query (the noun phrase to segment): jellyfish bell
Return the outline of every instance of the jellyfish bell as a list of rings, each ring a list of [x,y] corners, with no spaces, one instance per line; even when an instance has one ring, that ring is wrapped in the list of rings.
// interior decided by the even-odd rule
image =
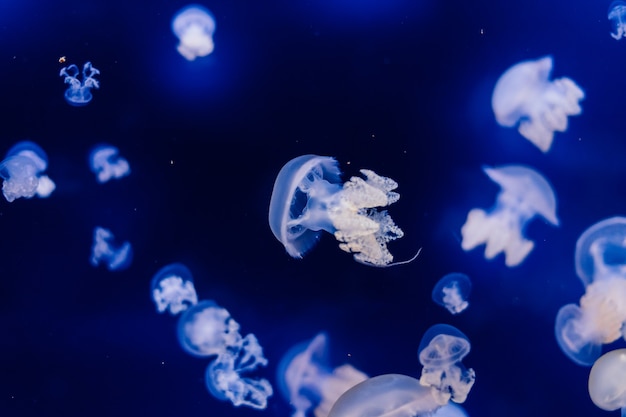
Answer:
[[[575,265],[577,274],[585,286],[598,279],[606,278],[610,276],[618,276],[626,278],[626,217],[615,216],[601,221],[593,225],[583,232],[577,240],[575,254]]]
[[[582,366],[591,366],[601,353],[601,343],[597,342],[594,335],[595,327],[592,323],[584,320],[582,311],[579,306],[572,304],[567,304],[561,308],[557,314],[555,325],[555,333],[558,345],[565,354],[568,357],[574,362]]]
[[[621,0],[614,0],[610,5],[608,11],[608,18],[611,23],[612,29],[611,35],[614,39],[619,40],[626,35],[626,3]]]
[[[185,310],[190,306],[197,304],[198,300],[196,291],[194,286],[193,277],[189,269],[183,263],[173,263],[160,268],[151,280],[151,295],[157,307],[157,311],[161,313],[169,309],[170,314],[175,315]]]
[[[210,11],[204,7],[196,4],[192,4],[185,7],[178,12],[172,20],[172,31],[179,39],[179,44],[176,49],[186,60],[192,61],[199,57],[203,57],[212,53],[214,49],[213,33],[216,27],[215,20]]]
[[[234,320],[226,309],[221,307],[211,300],[204,300],[186,309],[180,316],[177,326],[178,339],[181,346],[185,351],[191,355],[199,357],[204,357],[218,355],[223,351],[226,345],[234,344],[232,339],[242,338],[239,334],[239,324]]]
[[[441,278],[434,287],[432,293],[432,298],[434,302],[445,308],[452,314],[457,314],[465,310],[469,304],[467,300],[471,291],[471,282],[467,275],[460,273],[450,273]]]
[[[118,179],[130,175],[130,166],[127,160],[120,156],[118,148],[108,144],[100,144],[93,147],[89,154],[89,165],[91,170],[96,176],[98,183],[104,183],[113,178]]]
[[[621,416],[626,416],[626,349],[616,349],[605,354],[596,360],[592,367],[589,375],[588,386],[589,394],[594,404],[601,409],[608,411],[613,411],[621,408]]]

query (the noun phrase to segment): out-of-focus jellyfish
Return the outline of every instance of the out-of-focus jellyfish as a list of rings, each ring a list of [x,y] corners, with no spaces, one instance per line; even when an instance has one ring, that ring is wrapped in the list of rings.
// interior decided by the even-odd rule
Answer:
[[[115,240],[114,236],[110,230],[100,227],[95,227],[93,235],[93,242],[92,253],[90,261],[94,267],[102,263],[111,271],[125,269],[129,267],[132,261],[133,253],[131,243],[125,242],[119,246],[115,245]]]
[[[588,382],[588,388],[589,394],[594,404],[601,409],[608,411],[613,411],[621,408],[621,416],[626,417],[626,349],[618,349],[606,353],[596,360],[591,369]]]
[[[390,178],[383,177],[370,170],[361,169],[361,174],[366,178],[353,177],[342,185],[338,163],[334,158],[314,155],[304,155],[293,159],[283,166],[278,175],[275,182],[269,208],[269,222],[272,232],[292,257],[300,258],[317,243],[323,230],[333,234],[340,243],[339,248],[353,254],[355,260],[368,265],[382,267],[406,263],[416,258],[417,254],[408,261],[392,263],[393,257],[387,248],[387,242],[403,237],[403,231],[397,226],[385,210],[379,211],[376,207],[385,207],[399,200],[399,194],[393,191],[399,185]]]
[[[433,413],[428,416],[430,417],[469,417],[465,410],[460,406],[450,401],[449,403],[439,408]]]
[[[468,214],[467,219],[461,230],[463,250],[468,251],[482,244],[486,244],[485,253],[486,259],[491,259],[501,252],[505,253],[505,264],[510,267],[519,265],[526,257],[534,247],[534,243],[523,236],[523,232],[527,223],[538,214],[553,225],[558,226],[559,221],[556,215],[556,197],[548,181],[536,171],[527,167],[516,165],[509,165],[496,168],[483,167],[484,172],[501,187],[501,192],[497,195],[495,207],[488,213],[481,209],[472,209]]]
[[[584,366],[591,366],[600,355],[602,344],[612,343],[620,338],[626,339],[626,217],[613,217],[596,223],[584,232],[579,238],[576,245],[575,260],[577,274],[587,288],[580,300],[580,306],[573,304],[567,304],[560,309],[556,317],[555,330],[557,341],[563,352],[573,361]]]
[[[611,23],[612,27],[611,35],[614,39],[619,40],[626,35],[626,2],[619,0],[615,0],[610,4],[608,14],[608,18]]]
[[[89,155],[89,163],[91,171],[95,174],[99,183],[104,183],[108,181],[112,178],[118,179],[126,176],[130,174],[130,166],[126,159],[125,159],[119,155],[119,150],[114,146],[106,144],[94,146]]]
[[[582,111],[578,102],[584,98],[584,91],[569,78],[565,77],[551,81],[549,79],[553,64],[552,56],[547,56],[534,61],[524,61],[515,65],[507,70],[497,81],[492,97],[492,106],[497,122],[503,127],[513,127],[519,124],[518,132],[545,153],[550,149],[555,131],[563,132],[567,130],[568,124],[568,116],[579,115]]]
[[[183,349],[190,354],[199,357],[218,356],[208,367],[205,374],[205,380],[207,388],[212,395],[221,400],[229,400],[236,406],[242,405],[257,409],[265,409],[267,405],[267,399],[274,393],[271,384],[265,379],[250,379],[241,375],[253,371],[259,366],[267,366],[267,359],[263,356],[263,351],[254,334],[248,334],[243,338],[239,332],[240,325],[231,317],[229,312],[212,301],[202,301],[185,310],[181,315],[178,324],[178,339]]]
[[[332,406],[341,395],[352,387],[369,377],[347,363],[332,370],[327,363],[327,337],[325,333],[320,333],[310,341],[296,345],[285,354],[278,367],[277,378],[280,392],[294,409],[293,417],[305,417],[309,410],[314,409],[315,417],[327,417]]]
[[[55,183],[47,176],[42,173],[47,169],[48,161],[47,155],[40,146],[30,141],[21,141],[10,148],[6,155],[4,160],[0,163],[0,176],[4,179],[2,188],[4,196],[9,203],[20,197],[30,198],[36,195],[42,198],[46,198],[53,192],[56,187]]]
[[[85,62],[82,73],[82,82],[78,79],[79,71],[77,66],[73,64],[67,67],[63,67],[60,71],[60,76],[65,77],[64,82],[69,85],[69,86],[64,95],[68,104],[78,107],[87,105],[91,101],[92,97],[91,89],[94,88],[99,89],[99,81],[94,78],[95,76],[101,74],[99,70],[92,66],[91,62]]]
[[[441,278],[436,284],[432,292],[432,298],[434,302],[444,307],[452,314],[457,314],[465,310],[468,306],[468,298],[471,291],[471,282],[467,275],[460,273],[450,273]]]
[[[190,306],[197,304],[198,300],[196,291],[194,286],[192,274],[186,266],[180,263],[173,263],[160,268],[151,280],[151,291],[152,297],[160,313],[169,310],[170,314],[175,315],[185,310]]]
[[[183,57],[189,61],[193,61],[198,57],[203,57],[211,54],[214,49],[213,35],[216,26],[214,17],[209,10],[202,6],[198,5],[189,5],[179,11],[174,17],[172,21],[172,30],[179,40],[179,44],[177,50]]]
[[[440,405],[448,404],[449,399],[459,404],[464,402],[475,381],[475,373],[473,369],[466,369],[461,361],[470,351],[471,347],[468,338],[460,331],[452,326],[444,324],[437,324],[428,329],[423,336],[418,349],[418,358],[423,367],[419,383],[423,386],[430,386],[432,394]]]

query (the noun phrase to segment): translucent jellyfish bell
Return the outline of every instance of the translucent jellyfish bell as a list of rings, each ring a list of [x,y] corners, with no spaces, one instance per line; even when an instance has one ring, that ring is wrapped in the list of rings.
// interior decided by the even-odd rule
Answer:
[[[608,411],[613,411],[621,408],[621,416],[626,417],[626,349],[618,349],[609,352],[600,357],[593,365],[590,372],[588,383],[589,394],[594,404],[601,409]]]
[[[229,312],[212,301],[206,301],[200,302],[185,310],[179,319],[177,329],[179,343],[186,352],[194,356],[203,357],[217,355],[224,351],[226,345],[234,345],[239,337],[239,324],[231,317]]]
[[[47,176],[42,173],[47,169],[48,161],[47,156],[43,149],[35,143],[30,141],[21,141],[9,149],[4,160],[0,164],[0,176],[4,179],[2,188],[3,194],[8,202],[11,202],[18,198],[30,198],[36,195],[41,198],[46,198],[53,192],[56,187],[55,183]]]
[[[611,35],[614,39],[619,40],[626,35],[626,2],[619,0],[615,0],[610,4],[608,14],[608,18],[611,23],[612,27],[612,31]]]
[[[114,146],[106,144],[103,144],[93,147],[89,155],[89,163],[91,171],[95,174],[98,182],[103,184],[113,178],[118,179],[126,176],[130,174],[130,166],[126,159],[125,159],[119,155],[119,150]]]
[[[436,284],[432,292],[432,298],[434,302],[444,307],[452,314],[457,314],[465,310],[468,306],[468,298],[471,291],[471,282],[467,275],[460,273],[450,273],[441,278]]]
[[[549,79],[553,64],[552,56],[547,56],[534,61],[524,61],[515,65],[507,70],[497,81],[492,97],[492,106],[497,122],[503,127],[513,127],[519,124],[518,130],[520,134],[530,141],[542,151],[546,152],[550,149],[555,131],[563,132],[567,130],[568,124],[567,116],[578,115],[583,111],[578,102],[584,98],[584,91],[570,79],[565,77],[551,81]]]
[[[132,261],[133,255],[132,247],[129,242],[125,242],[118,246],[115,243],[115,238],[113,234],[110,230],[100,227],[95,227],[93,235],[93,240],[92,253],[90,263],[95,267],[102,263],[111,271],[125,269],[129,267]]]
[[[94,88],[99,89],[99,81],[94,78],[95,76],[101,74],[99,70],[92,66],[91,62],[86,62],[83,67],[82,76],[82,83],[78,78],[79,74],[79,70],[77,66],[73,64],[67,67],[63,67],[60,71],[60,76],[65,77],[64,82],[70,85],[65,92],[64,96],[68,104],[72,106],[79,107],[87,105],[92,99],[91,89]]]
[[[613,275],[626,278],[626,217],[613,217],[601,221],[591,226],[581,235],[577,241],[575,255],[575,264],[577,274],[585,286],[598,279],[602,279]]]
[[[523,236],[523,232],[526,225],[531,219],[538,215],[557,227],[559,222],[556,214],[556,197],[548,181],[536,171],[530,168],[518,165],[509,165],[496,168],[484,167],[483,169],[488,176],[502,188],[496,199],[495,207],[488,213],[481,209],[472,209],[468,214],[466,222],[461,229],[463,250],[467,251],[486,243],[485,254],[486,259],[491,259],[501,252],[505,253],[505,264],[510,267],[519,265],[526,257],[534,247],[534,243]]]
[[[198,57],[203,57],[211,54],[214,48],[213,35],[216,26],[214,17],[209,10],[199,5],[189,5],[179,11],[174,17],[172,21],[172,29],[174,33],[179,39],[178,51],[183,57],[189,61],[193,61]]]
[[[170,314],[175,315],[185,310],[190,306],[197,304],[198,300],[196,291],[194,286],[192,274],[186,266],[180,263],[174,263],[165,266],[158,271],[151,280],[151,295],[157,307],[157,311],[161,313],[169,309]]]

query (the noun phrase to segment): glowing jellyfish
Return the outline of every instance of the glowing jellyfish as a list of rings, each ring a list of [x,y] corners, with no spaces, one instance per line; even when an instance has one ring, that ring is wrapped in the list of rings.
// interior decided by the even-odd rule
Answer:
[[[91,62],[85,62],[82,73],[82,82],[78,79],[79,71],[78,67],[73,64],[60,70],[60,76],[65,77],[64,80],[69,86],[64,95],[68,104],[78,107],[87,105],[91,101],[92,97],[91,89],[94,88],[99,89],[99,81],[94,78],[95,76],[100,74],[99,70],[92,66]]]
[[[600,357],[593,365],[590,372],[588,383],[588,388],[589,394],[594,404],[601,409],[608,411],[613,411],[621,408],[621,417],[626,416],[626,349],[618,349],[609,352]]]
[[[111,271],[125,269],[129,267],[132,261],[133,253],[131,245],[128,241],[119,246],[116,246],[114,236],[110,230],[99,227],[95,227],[93,235],[93,240],[92,253],[90,261],[94,267],[102,263]]]
[[[126,159],[125,159],[119,155],[119,151],[115,146],[104,144],[93,147],[89,156],[89,163],[91,171],[95,174],[99,183],[104,183],[108,181],[112,178],[118,179],[126,176],[130,174],[130,166]]]
[[[296,345],[285,354],[278,367],[277,378],[280,392],[294,409],[293,417],[304,417],[308,411],[314,408],[315,417],[327,417],[332,406],[341,395],[352,387],[369,377],[347,363],[332,370],[327,363],[327,337],[325,333],[320,333],[309,342]]]
[[[440,405],[448,404],[449,399],[459,404],[464,402],[475,381],[475,373],[473,369],[466,369],[461,361],[470,351],[471,347],[468,338],[461,332],[453,326],[442,324],[431,326],[423,336],[418,349],[418,358],[423,367],[419,383],[423,386],[431,386],[432,394]]]
[[[48,161],[47,155],[40,146],[30,141],[21,141],[9,149],[4,160],[0,164],[0,177],[4,179],[2,188],[3,194],[7,201],[11,202],[20,197],[26,198],[30,198],[36,195],[42,198],[48,197],[53,192],[56,187],[55,183],[47,176],[42,173],[47,169]]]
[[[263,356],[263,351],[254,334],[248,334],[243,338],[239,332],[240,325],[231,317],[229,312],[212,301],[202,301],[185,310],[181,315],[178,324],[178,339],[183,349],[191,355],[201,357],[216,356],[215,360],[209,365],[205,373],[205,380],[208,391],[216,398],[222,400],[229,400],[235,406],[246,406],[257,409],[265,409],[267,405],[267,399],[274,393],[271,384],[265,379],[250,379],[241,375],[253,371],[259,366],[267,366],[267,359]]]
[[[178,51],[183,57],[189,61],[193,61],[198,57],[203,57],[211,54],[214,48],[213,35],[216,26],[214,17],[209,10],[199,5],[189,5],[179,11],[174,17],[172,21],[172,30],[179,40]]]
[[[157,311],[161,313],[169,309],[170,314],[175,315],[185,310],[190,306],[197,304],[198,300],[196,291],[194,286],[192,274],[186,266],[180,263],[174,263],[165,266],[158,271],[151,280],[151,291],[152,297],[157,307]]]
[[[392,264],[393,257],[387,248],[387,242],[403,237],[403,232],[393,221],[386,211],[378,211],[376,207],[385,207],[399,200],[399,194],[393,191],[399,185],[390,178],[380,176],[372,171],[363,169],[359,172],[366,178],[353,177],[342,185],[337,161],[333,158],[314,155],[304,155],[293,159],[283,166],[278,175],[275,182],[269,208],[269,222],[272,232],[292,257],[300,258],[317,243],[323,230],[333,234],[340,243],[339,248],[353,254],[355,260],[368,265],[381,267],[395,265],[412,261],[417,255],[409,260]]]
[[[460,273],[452,273],[444,276],[437,282],[432,292],[432,298],[434,302],[444,307],[452,314],[457,314],[465,310],[469,305],[467,300],[471,291],[471,282],[467,275]]]
[[[614,39],[619,40],[626,35],[626,3],[620,0],[616,0],[611,3],[609,7],[608,18],[610,20],[612,27],[612,31],[611,35]]]
[[[451,402],[439,408],[433,413],[428,417],[469,417],[465,410],[457,404]]]
[[[579,115],[582,111],[578,102],[584,98],[584,91],[570,79],[565,77],[551,81],[549,79],[553,64],[552,57],[547,56],[534,61],[524,61],[515,65],[507,70],[497,81],[492,98],[492,106],[497,122],[503,127],[513,127],[519,124],[518,130],[520,134],[530,141],[542,151],[546,152],[550,149],[555,131],[566,132],[568,125],[568,116]]]
[[[505,255],[505,264],[510,267],[519,265],[526,257],[534,247],[534,243],[523,236],[525,225],[538,214],[553,225],[558,226],[559,222],[556,214],[556,198],[550,185],[546,179],[533,169],[517,165],[509,165],[496,168],[484,167],[483,169],[490,179],[500,186],[501,190],[497,197],[495,207],[488,213],[481,209],[472,209],[468,214],[466,222],[461,229],[463,250],[467,251],[486,243],[485,254],[486,259],[492,259],[502,251]]]

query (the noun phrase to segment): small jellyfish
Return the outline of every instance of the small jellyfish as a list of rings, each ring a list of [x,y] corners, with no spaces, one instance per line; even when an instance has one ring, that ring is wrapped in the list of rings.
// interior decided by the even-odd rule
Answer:
[[[94,88],[99,89],[99,81],[94,78],[95,76],[101,74],[99,70],[92,66],[91,62],[85,62],[82,73],[82,82],[78,79],[79,71],[77,66],[73,64],[67,67],[63,67],[60,71],[60,76],[65,77],[64,82],[69,85],[69,86],[64,95],[68,104],[78,107],[87,105],[91,101],[92,97],[91,89]]]
[[[446,324],[438,324],[429,328],[423,336],[418,349],[418,358],[423,367],[420,382],[421,386],[431,386],[432,394],[440,405],[446,405],[450,399],[458,404],[464,402],[475,381],[475,373],[473,369],[466,369],[461,361],[470,351],[471,347],[467,336],[454,327]]]
[[[527,167],[516,165],[509,165],[496,168],[484,167],[483,169],[490,179],[500,186],[501,190],[496,199],[495,207],[488,213],[481,209],[472,209],[468,214],[467,219],[461,230],[462,238],[462,249],[468,251],[485,242],[485,259],[492,259],[502,251],[505,255],[505,264],[509,267],[517,266],[522,262],[534,247],[534,242],[526,239],[523,235],[524,228],[529,221],[537,215],[542,217],[553,225],[558,226],[559,221],[556,215],[556,198],[548,181],[536,171]]]
[[[605,354],[595,361],[590,372],[588,382],[588,389],[590,397],[595,405],[603,410],[612,411],[620,409],[622,417],[626,416],[626,349],[616,349]]]
[[[626,35],[626,3],[620,0],[616,0],[611,3],[609,7],[608,18],[610,21],[612,26],[612,30],[611,35],[614,39],[619,40]]]
[[[47,155],[40,146],[30,141],[21,141],[9,149],[4,160],[0,164],[0,176],[4,179],[2,188],[3,194],[9,203],[20,197],[26,198],[30,198],[36,195],[41,198],[46,198],[53,192],[56,187],[55,183],[47,176],[42,174],[47,168],[48,162]]]
[[[393,191],[399,185],[390,178],[380,176],[372,171],[364,169],[360,171],[365,178],[353,177],[342,185],[338,163],[334,158],[314,155],[304,155],[293,159],[283,166],[276,179],[271,198],[269,210],[269,224],[274,235],[283,244],[289,255],[299,259],[318,242],[322,230],[333,234],[340,243],[338,247],[347,252],[352,253],[355,260],[367,265],[382,267],[406,263],[416,258],[417,254],[411,260],[393,263],[393,257],[387,248],[387,242],[403,237],[403,231],[397,226],[385,210],[379,211],[376,207],[385,207],[399,200],[399,194]]]
[[[553,66],[552,56],[547,56],[534,61],[524,61],[515,65],[507,70],[497,81],[492,97],[492,106],[497,122],[503,127],[513,127],[519,124],[518,130],[521,135],[530,141],[542,151],[547,152],[551,147],[555,131],[566,132],[568,125],[568,116],[579,115],[582,111],[578,102],[584,98],[584,91],[570,79],[566,77],[549,81],[549,77]]]
[[[450,273],[441,278],[436,284],[432,292],[432,298],[434,302],[444,307],[452,314],[457,314],[465,310],[468,306],[468,298],[471,291],[471,282],[467,275],[460,273]]]
[[[198,57],[203,57],[211,54],[214,49],[213,34],[216,28],[215,19],[209,10],[202,6],[198,5],[189,5],[180,10],[174,17],[172,21],[172,30],[179,40],[179,44],[176,49],[183,57],[189,61],[193,61]]]
[[[95,267],[102,263],[111,271],[125,269],[129,267],[132,261],[133,253],[131,245],[128,241],[119,246],[114,245],[115,238],[110,230],[99,227],[95,227],[93,235],[93,240],[92,255],[90,260],[91,264]]]
[[[185,310],[190,306],[197,304],[198,300],[191,273],[187,267],[180,263],[173,263],[160,268],[151,280],[151,295],[157,307],[157,311],[162,313],[168,309],[171,315],[175,315]]]
[[[104,144],[93,147],[89,155],[89,163],[91,171],[95,174],[99,183],[104,183],[108,181],[112,178],[118,179],[126,176],[130,174],[130,166],[126,159],[125,159],[119,155],[119,151],[115,146]]]

